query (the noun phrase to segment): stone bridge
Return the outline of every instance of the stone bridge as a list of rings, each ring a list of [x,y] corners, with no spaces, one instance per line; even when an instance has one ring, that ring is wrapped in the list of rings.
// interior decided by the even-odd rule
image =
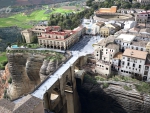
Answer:
[[[79,99],[76,87],[76,71],[78,68],[80,72],[81,66],[85,64],[87,60],[87,56],[85,56],[89,53],[82,52],[78,52],[78,54],[76,53],[72,54],[72,56],[59,68],[53,73],[50,75],[35,88],[30,94],[42,100],[43,100],[44,109],[49,113],[49,112],[60,113],[79,113],[81,112]],[[78,82],[82,82],[83,78],[84,72],[77,78],[80,81]],[[13,101],[15,103],[19,102],[22,98],[22,97]],[[19,50],[14,50],[17,52],[22,52]],[[9,52],[15,52],[11,50],[11,51],[9,50]],[[29,52],[28,50],[27,52]]]
[[[43,100],[44,108],[49,111],[52,111],[56,113],[80,113],[80,105],[79,98],[77,93],[76,84],[76,79],[75,68],[78,67],[80,68],[82,65],[86,63],[86,56],[72,56],[67,62],[52,75],[51,75],[36,88],[31,94],[32,95]],[[81,75],[81,82],[83,77]]]

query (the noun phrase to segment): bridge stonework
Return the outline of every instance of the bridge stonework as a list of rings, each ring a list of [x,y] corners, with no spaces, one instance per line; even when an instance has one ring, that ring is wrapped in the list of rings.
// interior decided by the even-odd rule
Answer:
[[[66,72],[61,75],[62,77],[54,84],[50,87],[44,95],[44,99],[43,100],[45,109],[49,110],[50,111],[54,111],[56,113],[81,113],[81,108],[77,91],[76,84],[75,71],[75,67],[77,67],[81,68],[86,62],[86,56],[82,56],[75,62],[70,67]]]

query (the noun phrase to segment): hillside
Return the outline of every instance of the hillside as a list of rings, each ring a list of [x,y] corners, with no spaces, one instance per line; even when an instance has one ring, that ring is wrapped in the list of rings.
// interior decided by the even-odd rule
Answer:
[[[72,0],[0,0],[0,4],[1,2],[0,7],[1,8],[11,6],[16,6],[29,5],[45,4],[49,4],[63,2],[70,1],[74,1]],[[74,0],[77,1],[79,0]]]

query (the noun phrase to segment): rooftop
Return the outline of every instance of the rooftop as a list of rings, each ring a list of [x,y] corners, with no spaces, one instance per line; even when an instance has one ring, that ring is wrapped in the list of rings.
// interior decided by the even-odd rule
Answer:
[[[121,52],[119,52],[115,54],[113,58],[116,59],[122,59],[122,57],[123,53]]]
[[[61,31],[50,31],[43,34],[48,34],[57,35],[66,36],[67,34],[68,37],[75,33],[77,31],[68,30],[65,30]]]
[[[146,41],[132,41],[132,44],[130,44],[136,46],[145,47],[146,46],[148,42]]]
[[[120,39],[124,41],[125,42],[129,42],[133,41],[133,40],[136,36],[135,35],[125,34],[121,34],[115,39]]]
[[[16,104],[12,103],[9,101],[5,99],[1,99],[0,102],[0,113],[12,113],[13,110],[15,105]]]
[[[110,36],[101,40],[98,44],[98,45],[105,46],[106,46],[107,42],[108,43],[114,42],[115,37],[113,35],[111,36],[110,34]]]
[[[144,28],[142,29],[141,29],[139,33],[150,33],[150,28]]]
[[[140,28],[133,27],[135,28],[132,28],[128,31],[130,32],[134,32],[138,33],[140,30]]]
[[[42,100],[39,99],[33,96],[29,95],[28,95],[24,97],[23,96],[22,100],[17,103],[14,108],[14,113],[28,113],[32,110],[38,105],[40,104]]]
[[[119,48],[119,45],[111,43],[107,45],[107,48],[111,49],[115,49]]]
[[[125,49],[124,54],[123,52],[123,56],[126,56],[140,59],[146,59],[148,52],[141,51],[137,50],[129,49]]]

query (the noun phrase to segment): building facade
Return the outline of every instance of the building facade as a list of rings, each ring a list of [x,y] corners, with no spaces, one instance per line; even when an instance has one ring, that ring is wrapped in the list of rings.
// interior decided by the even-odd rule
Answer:
[[[81,26],[73,30],[62,30],[56,31],[47,29],[47,31],[46,32],[42,32],[41,34],[42,35],[38,37],[38,41],[39,45],[43,46],[47,48],[57,49],[64,50],[69,49],[72,45],[78,41],[79,41],[80,37],[84,35],[85,33],[85,27]]]
[[[136,50],[130,49],[126,49],[123,54],[121,63],[120,74],[124,76],[133,76],[131,77],[135,76],[134,77],[140,80],[142,80],[142,79],[144,75],[143,70],[144,72],[144,67],[146,58],[148,53],[143,51]]]

